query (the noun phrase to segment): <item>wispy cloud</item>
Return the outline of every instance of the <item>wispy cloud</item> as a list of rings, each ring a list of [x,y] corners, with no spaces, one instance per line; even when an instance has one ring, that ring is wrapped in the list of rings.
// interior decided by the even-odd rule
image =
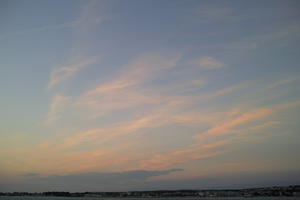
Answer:
[[[48,85],[49,90],[63,81],[71,77],[72,76],[81,69],[97,62],[95,58],[93,58],[81,62],[74,65],[66,66],[61,66],[53,69],[50,74],[50,79]]]
[[[236,133],[240,131],[239,127],[262,119],[269,116],[272,112],[273,108],[265,108],[250,110],[246,110],[236,107],[229,110],[225,110],[214,112],[201,110],[186,111],[187,106],[193,105],[202,101],[207,101],[221,96],[230,94],[241,89],[249,86],[249,84],[239,84],[198,96],[164,96],[146,110],[143,114],[131,116],[132,120],[128,118],[125,122],[118,122],[106,125],[105,127],[90,129],[73,134],[67,137],[60,142],[56,142],[50,145],[54,145],[58,151],[67,151],[68,149],[79,148],[88,145],[93,148],[102,145],[115,144],[115,141],[122,140],[132,135],[141,133],[146,129],[151,129],[163,126],[169,124],[179,124],[187,126],[197,126],[202,124],[206,127],[210,127],[206,131],[196,134],[194,146],[188,147],[179,151],[175,151],[161,157],[167,160],[171,158],[170,165],[163,162],[160,165],[162,168],[182,163],[187,163],[193,160],[208,158],[223,154],[223,150],[214,150],[208,146],[214,146],[213,143],[219,144],[218,142],[223,139],[222,136],[232,132]],[[118,95],[123,94],[120,103],[126,98],[126,93],[131,96],[134,87],[129,89],[120,89],[104,90],[100,93],[96,92],[91,95],[95,98],[102,98],[111,93],[117,94],[111,101],[116,101],[113,99],[119,99]],[[81,165],[82,169],[88,169],[96,166],[105,167],[99,164],[93,159],[84,165]],[[137,162],[140,158],[135,158],[135,161],[130,158],[124,160],[116,158],[125,163],[132,162]],[[119,109],[118,104],[111,104],[111,109]],[[200,137],[205,139],[205,141],[201,141]],[[109,163],[115,163],[112,159]],[[85,93],[83,94],[89,96],[90,94]],[[254,126],[262,125],[259,123]],[[243,126],[249,128],[252,126]],[[86,159],[91,156],[85,156]],[[187,155],[183,155],[185,151]],[[153,165],[149,164],[149,168]],[[134,106],[139,105],[134,103]],[[145,162],[150,163],[153,161]],[[124,90],[124,93],[120,92]],[[206,139],[204,136],[208,136]]]
[[[203,138],[207,136],[208,135],[214,135],[214,136],[218,135],[222,135],[228,133],[230,133],[234,128],[250,122],[252,122],[268,116],[273,113],[271,109],[265,108],[262,108],[258,109],[241,114],[233,119],[230,120],[217,125],[215,127],[211,128],[205,132],[195,136],[196,138],[199,137]]]
[[[245,87],[245,83],[241,85],[237,85],[222,89],[215,92],[202,95],[196,97],[168,96],[162,96],[149,95],[132,90],[125,89],[127,90],[118,89],[116,92],[113,88],[109,93],[107,90],[102,90],[102,93],[96,92],[84,94],[84,106],[90,106],[93,112],[99,109],[100,114],[130,107],[134,108],[141,104],[148,104],[149,108],[145,110],[145,114],[139,115],[136,114],[133,120],[127,119],[125,122],[112,124],[106,127],[84,131],[65,139],[63,146],[63,148],[69,147],[83,143],[93,143],[97,141],[105,142],[112,141],[117,138],[132,134],[142,129],[159,127],[168,124],[183,124],[189,126],[193,126],[197,124],[215,124],[229,115],[234,116],[231,110],[229,114],[226,112],[209,112],[200,111],[186,112],[185,108],[191,105],[204,101],[219,97],[223,95],[227,95],[235,91]],[[81,100],[77,104],[76,106],[83,106],[78,104]],[[234,111],[238,111],[235,108]]]
[[[176,66],[179,56],[174,55],[168,56],[164,55],[160,55],[157,53],[140,56],[136,59],[130,63],[124,66],[121,72],[114,77],[109,81],[105,83],[100,84],[94,88],[86,92],[79,97],[77,101],[74,102],[74,106],[85,108],[91,108],[95,111],[101,111],[101,113],[105,113],[113,111],[131,107],[136,106],[143,104],[155,103],[159,102],[161,95],[151,94],[143,89],[140,89],[142,84],[153,79],[160,73],[165,70],[169,69]],[[118,97],[122,96],[122,98]]]
[[[48,124],[61,118],[61,114],[62,110],[67,103],[68,103],[70,99],[71,98],[60,94],[55,94],[52,99],[50,106],[50,109],[46,119],[45,123]]]
[[[1,38],[4,38],[8,36],[15,35],[29,34],[42,32],[47,31],[56,31],[69,28],[74,28],[78,26],[79,26],[80,23],[83,23],[79,20],[76,20],[72,21],[60,24],[45,25],[31,28],[27,28],[22,30],[18,30],[15,32],[9,35],[8,34],[4,34],[0,35]]]
[[[206,56],[205,57],[201,57],[193,60],[188,63],[196,66],[197,66],[202,69],[206,69],[209,70],[214,69],[218,69],[224,67],[224,64],[216,59],[212,57]]]
[[[47,31],[56,31],[69,28],[78,29],[82,29],[93,26],[96,26],[101,23],[105,21],[110,19],[111,17],[108,16],[103,14],[104,13],[95,12],[96,8],[99,8],[100,4],[99,2],[91,0],[85,5],[83,7],[81,14],[75,19],[68,22],[63,23],[59,24],[52,24],[46,25],[30,28],[24,28],[26,29],[16,31],[14,34],[19,35],[19,34],[30,33],[35,33]],[[3,36],[1,37],[5,36],[7,35],[1,35]]]
[[[81,12],[78,18],[72,22],[55,26],[48,26],[42,27],[37,30],[57,29],[67,27],[76,27],[75,32],[76,38],[67,63],[73,63],[70,65],[66,65],[55,67],[50,73],[48,85],[48,89],[52,89],[76,74],[76,73],[84,68],[97,63],[98,59],[97,57],[85,56],[87,50],[86,46],[90,46],[90,34],[93,29],[99,24],[110,18],[103,13],[105,12],[99,12],[99,10],[104,10],[101,8],[102,4],[97,1],[88,1],[83,7]],[[66,104],[70,98],[67,98],[62,95],[55,95],[50,106],[46,123],[52,122],[60,118],[59,113],[65,103]]]
[[[152,115],[144,117],[132,121],[119,124],[112,125],[106,128],[93,129],[79,133],[75,135],[65,139],[65,142],[62,147],[64,148],[72,146],[77,145],[84,142],[100,142],[104,143],[114,139],[118,137],[123,137],[129,134],[135,133],[138,130],[145,128],[152,128],[162,126],[160,125],[164,124],[168,122],[161,119],[159,115]]]
[[[154,53],[156,54],[147,54],[139,57],[123,67],[123,69],[109,80],[80,95],[73,103],[74,108],[90,110],[92,117],[104,116],[106,114],[122,110],[124,109],[135,108],[142,105],[146,105],[153,110],[157,110],[163,107],[170,107],[173,103],[184,105],[193,104],[215,98],[235,92],[243,88],[248,87],[250,83],[243,83],[234,85],[205,94],[193,95],[186,95],[177,94],[179,91],[184,92],[192,92],[202,87],[207,82],[198,78],[199,77],[183,82],[178,82],[174,80],[171,84],[165,87],[155,87],[147,84],[165,72],[177,66],[180,56],[176,55],[164,55],[162,52],[161,55]],[[209,59],[202,63],[205,68],[213,68],[220,67],[221,64],[217,61]],[[171,107],[176,110],[175,106]]]
[[[74,30],[76,37],[73,43],[73,47],[70,53],[70,57],[68,62],[74,64],[68,65],[59,66],[53,69],[50,73],[50,79],[48,85],[48,89],[50,89],[57,85],[63,81],[69,78],[73,75],[78,71],[83,68],[96,63],[98,58],[94,57],[88,57],[84,56],[87,50],[86,45],[90,45],[88,41],[89,41],[91,31],[99,24],[109,18],[102,13],[104,12],[99,12],[98,8],[102,5],[97,1],[88,1],[83,7],[78,19],[73,21],[69,23],[51,26],[47,26],[35,29],[29,31],[56,29],[68,27],[72,27],[77,26]]]
[[[226,153],[226,151],[224,150],[220,150],[219,148],[229,143],[227,142],[229,141],[218,141],[218,142],[186,148],[186,149],[174,151],[163,154],[157,154],[147,159],[141,160],[140,163],[140,167],[147,169],[165,169],[171,166],[176,166],[176,165],[185,163],[190,162],[195,160],[199,160],[211,158]]]
[[[268,85],[269,90],[270,89],[280,86],[291,83],[295,82],[300,81],[300,77],[289,77],[289,78],[277,81],[272,83]]]
[[[240,109],[234,109],[225,113],[216,113],[217,116],[211,117],[211,123],[207,123],[210,127],[205,131],[193,136],[195,142],[192,146],[175,151],[168,152],[163,154],[155,154],[146,159],[144,159],[139,162],[141,167],[148,169],[163,169],[180,164],[191,162],[191,161],[205,159],[221,155],[228,152],[233,151],[229,147],[233,144],[247,142],[254,142],[257,140],[267,139],[266,134],[262,134],[256,135],[256,134],[271,128],[278,127],[278,125],[282,125],[282,122],[273,120],[275,114],[285,112],[291,108],[299,106],[299,101],[292,102],[276,105],[270,107],[253,109],[244,111]],[[197,117],[190,119],[191,116],[186,116],[189,120],[186,121],[189,123],[194,123],[198,120],[203,121],[203,119],[197,119]],[[225,119],[229,117],[229,121]],[[270,137],[269,133],[268,137]]]
[[[122,72],[116,76],[113,80],[106,83],[100,85],[84,94],[85,96],[101,94],[102,93],[109,92],[115,90],[125,89],[126,88],[135,86],[142,83],[150,80],[156,75],[163,70],[176,66],[179,56],[173,55],[168,55],[164,54],[160,55],[160,53],[148,53],[150,54],[143,55],[134,60],[130,63],[128,65],[124,66]]]
[[[206,6],[200,5],[202,6],[196,6],[191,13],[193,18],[194,18],[198,21],[196,22],[205,23],[210,23],[222,21],[222,22],[226,21],[230,21],[230,22],[238,20],[242,20],[239,18],[244,18],[244,16],[236,16],[235,10],[231,8],[226,7]]]
[[[257,41],[258,42],[271,42],[275,40],[281,39],[285,39],[292,40],[299,39],[300,28],[298,23],[295,23],[291,22],[291,23],[284,26],[274,28],[272,27],[265,29],[264,32],[253,37],[253,39]]]
[[[243,82],[236,84],[225,87],[209,93],[199,95],[198,100],[208,100],[223,96],[225,96],[249,87],[251,84],[251,82]]]
[[[66,28],[71,28],[77,26],[80,22],[79,20],[75,20],[75,21],[68,22],[66,23],[53,25],[49,25],[33,28],[29,29],[25,29],[18,32],[19,33],[30,33],[46,31],[53,30],[58,30]]]

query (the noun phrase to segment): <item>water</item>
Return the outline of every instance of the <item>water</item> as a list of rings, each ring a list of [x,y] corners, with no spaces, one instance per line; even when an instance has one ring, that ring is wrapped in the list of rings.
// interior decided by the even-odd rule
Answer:
[[[157,198],[111,198],[91,197],[37,197],[17,196],[0,196],[0,200],[300,200],[300,197],[246,197],[213,197],[209,198],[191,197],[185,197]]]

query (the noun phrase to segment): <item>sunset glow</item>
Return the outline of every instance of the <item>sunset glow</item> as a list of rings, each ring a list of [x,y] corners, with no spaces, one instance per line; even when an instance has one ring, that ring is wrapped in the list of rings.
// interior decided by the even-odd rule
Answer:
[[[286,184],[300,184],[300,173],[300,69],[300,1],[292,0],[279,1],[275,0],[252,1],[144,0],[83,1],[79,0],[30,0],[26,1],[2,0],[0,4],[0,89],[1,93],[0,108],[0,191],[48,191],[52,190],[81,191],[115,191],[165,189],[213,188]]]

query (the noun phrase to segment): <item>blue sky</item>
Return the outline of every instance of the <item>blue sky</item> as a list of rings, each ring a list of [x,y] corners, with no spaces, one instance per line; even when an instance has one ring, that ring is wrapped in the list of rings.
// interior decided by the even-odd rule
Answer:
[[[152,189],[156,185],[156,189],[188,187],[193,183],[197,183],[202,187],[210,187],[221,179],[224,187],[240,185],[258,186],[263,182],[271,184],[300,182],[289,178],[300,170],[298,155],[299,147],[300,70],[299,65],[300,5],[298,1],[174,1],[77,1],[5,1],[0,2],[0,87],[1,93],[0,112],[0,184],[4,191],[28,191],[52,189],[57,181],[64,190],[92,189],[103,184],[102,179],[110,180],[104,189],[116,190]],[[69,185],[70,177],[84,181],[83,185]],[[127,183],[126,187],[116,186],[118,176]],[[249,183],[245,180],[249,173],[253,177]],[[100,180],[89,179],[94,174]],[[231,177],[235,177],[236,183],[230,183]],[[213,180],[206,186],[203,180]]]

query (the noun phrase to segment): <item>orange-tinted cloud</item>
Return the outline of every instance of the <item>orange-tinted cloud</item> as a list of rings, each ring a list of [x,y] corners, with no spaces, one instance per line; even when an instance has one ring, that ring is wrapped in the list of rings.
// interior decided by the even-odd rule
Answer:
[[[163,154],[157,154],[152,156],[151,158],[140,161],[140,167],[146,169],[166,169],[172,166],[174,167],[175,165],[190,162],[194,160],[198,160],[205,159],[213,157],[224,154],[226,152],[225,150],[221,150],[219,149],[227,144],[231,141],[218,141],[216,142],[204,145],[199,145],[194,147],[190,147],[186,149],[170,152]]]
[[[203,133],[195,135],[194,137],[198,139],[204,139],[207,137],[213,137],[222,135],[230,133],[236,128],[240,126],[254,121],[259,120],[272,114],[273,112],[271,109],[267,108],[259,108],[261,109],[257,109],[243,113],[238,116],[234,118],[221,123],[209,129]]]

